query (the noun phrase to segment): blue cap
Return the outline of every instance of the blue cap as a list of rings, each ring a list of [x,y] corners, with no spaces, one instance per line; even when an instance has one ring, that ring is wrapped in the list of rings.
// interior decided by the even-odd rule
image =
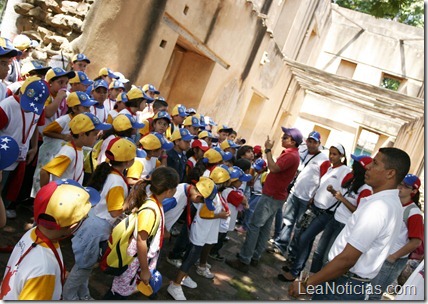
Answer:
[[[167,151],[171,150],[174,146],[174,144],[173,143],[168,141],[162,134],[155,132],[152,133],[160,140],[161,144],[161,148]]]
[[[308,139],[311,138],[317,141],[318,142],[320,142],[321,138],[321,137],[320,133],[316,131],[313,131],[309,133],[308,138]]]
[[[233,180],[239,179],[240,181],[247,182],[251,180],[252,178],[253,177],[249,174],[245,174],[243,170],[240,168],[236,166],[234,166],[229,169],[230,175],[230,179]]]
[[[0,56],[4,56],[7,55],[11,57],[16,57],[14,56],[22,55],[22,52],[14,47],[12,43],[9,39],[2,37],[0,37]]]
[[[77,54],[73,56],[72,61],[73,63],[77,61],[86,61],[89,65],[90,61],[87,56],[86,56],[82,53],[78,54]]]
[[[233,155],[232,153],[223,151],[220,147],[214,147],[213,149],[220,153],[224,161],[228,161],[232,159]]]
[[[109,87],[111,89],[118,89],[120,88],[125,89],[125,87],[123,83],[119,80],[116,80],[112,81],[112,82]]]
[[[147,156],[147,154],[145,150],[138,148],[137,147],[136,153],[136,157],[141,158],[146,158]],[[129,140],[133,141],[132,139]]]
[[[153,118],[153,123],[156,120],[160,119],[164,119],[168,120],[169,124],[170,123],[172,119],[171,118],[171,117],[168,112],[164,111],[160,111],[155,114]]]
[[[49,96],[50,92],[46,82],[38,77],[30,77],[25,81],[20,90],[21,94],[20,102],[21,108],[25,111],[32,112],[36,114],[41,115],[44,108],[45,102]],[[24,92],[22,90],[25,88]]]
[[[87,75],[82,71],[76,71],[76,76],[70,79],[69,83],[71,84],[76,83],[80,83],[84,85],[88,85],[88,86],[93,84],[93,81],[89,79]]]
[[[143,100],[144,98],[147,102],[148,103],[152,103],[155,99],[151,97],[148,95],[143,91]],[[162,98],[159,98],[157,99],[161,99]],[[163,101],[164,99],[162,97]]]
[[[196,114],[197,113],[195,109],[193,108],[189,108],[187,110],[186,108],[186,112],[190,115],[191,114]]]
[[[94,129],[97,130],[108,130],[112,128],[112,126],[111,124],[103,123],[100,121],[98,117],[93,114],[89,112],[85,112],[81,114],[83,114],[89,117],[91,120],[94,126]]]
[[[100,80],[96,80],[93,84],[92,90],[94,90],[100,87],[103,87],[107,89],[108,91],[108,85],[106,81],[102,79],[98,79]]]
[[[18,158],[19,152],[19,148],[18,144],[12,137],[8,136],[0,136],[0,170],[2,170],[8,167],[14,163]]]
[[[266,161],[261,158],[258,158],[252,165],[253,168],[257,171],[259,171],[267,167]]]
[[[411,174],[407,174],[404,179],[403,182],[403,183],[412,188],[415,189],[419,190],[420,186],[421,186],[421,182],[418,176]]]
[[[180,128],[176,131],[174,131],[170,138],[172,142],[173,141],[179,139],[181,139],[185,141],[190,141],[195,138],[194,137],[188,130],[189,129],[184,128]],[[178,137],[176,132],[179,132],[180,138],[175,138]]]

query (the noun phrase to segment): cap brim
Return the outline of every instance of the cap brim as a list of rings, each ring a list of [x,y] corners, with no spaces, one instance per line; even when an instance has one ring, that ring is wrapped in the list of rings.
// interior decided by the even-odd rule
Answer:
[[[93,207],[95,205],[100,201],[101,197],[99,193],[95,188],[89,187],[84,187],[85,190],[89,193],[90,197],[89,196],[89,201]]]
[[[184,136],[182,136],[182,140],[189,141],[195,138],[194,137],[194,136],[190,134]]]
[[[143,149],[138,149],[137,147],[136,153],[136,157],[141,158],[146,158],[147,156],[146,150],[145,152]]]
[[[86,101],[80,104],[83,106],[86,107],[90,107],[96,105],[98,102],[94,100],[90,100]]]
[[[37,71],[38,74],[45,75],[50,68],[51,70],[51,67],[45,67],[41,68],[36,68],[29,71],[30,72]]]
[[[239,179],[240,181],[247,182],[251,180],[252,178],[253,177],[249,174],[246,174],[242,175]]]
[[[22,52],[18,50],[11,49],[7,49],[0,47],[0,56],[10,55],[8,56],[13,57],[20,55],[22,55]]]
[[[208,151],[210,148],[211,147],[205,146],[199,146],[200,149],[204,152]]]
[[[259,166],[253,164],[252,167],[254,169],[257,171],[261,170],[263,168]]]
[[[88,86],[93,84],[93,81],[88,79],[80,82],[80,83],[84,85],[88,85]]]
[[[170,197],[172,198],[167,198],[162,201],[162,203],[163,209],[165,213],[172,209],[177,205],[177,201],[175,197]]]
[[[217,143],[219,141],[218,138],[214,137],[208,137],[212,139],[210,140],[214,143]]]
[[[167,151],[171,150],[174,146],[175,145],[171,142],[167,142],[162,145],[162,149],[163,149]]]
[[[312,136],[309,136],[308,139],[312,139],[318,142],[319,142],[321,141],[316,138]]]
[[[137,129],[141,129],[145,127],[145,124],[143,123],[134,122],[136,123],[132,123],[132,128]]]
[[[222,156],[224,161],[228,161],[232,159],[233,156],[232,153],[228,152],[224,152],[224,154]]]
[[[109,71],[108,75],[109,77],[115,79],[119,79],[120,77],[113,73],[110,73]]]
[[[112,125],[110,124],[105,123],[101,123],[95,126],[95,130],[108,130],[112,128]]]
[[[155,99],[149,96],[143,92],[143,99],[145,99],[148,103],[149,101],[149,103],[154,101]]]
[[[15,162],[18,158],[19,152],[19,148],[18,144],[12,137],[8,136],[1,136],[0,139],[0,170],[2,170],[8,167]]]

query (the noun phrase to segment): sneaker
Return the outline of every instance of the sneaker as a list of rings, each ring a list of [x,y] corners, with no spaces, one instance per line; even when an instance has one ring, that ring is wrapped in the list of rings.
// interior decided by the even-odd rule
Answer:
[[[176,268],[180,268],[182,264],[182,261],[179,259],[171,259],[167,257],[167,262],[172,265],[176,267]]]
[[[197,288],[197,284],[194,280],[189,277],[191,276],[187,276],[182,280],[181,285],[182,285],[192,289]]]
[[[80,297],[79,300],[84,301],[92,301],[96,300],[89,295],[85,295],[87,296]]]
[[[226,259],[218,253],[212,254],[210,252],[209,257],[211,258],[218,261],[223,261]]]
[[[249,265],[242,263],[239,259],[232,259],[234,260],[226,259],[226,264],[233,268],[245,273],[247,273],[249,270]]]
[[[16,219],[17,215],[16,210],[10,209],[6,209],[6,213],[7,219]]]
[[[181,286],[180,285],[176,285],[172,282],[168,285],[167,292],[171,295],[174,300],[186,300],[186,297],[185,297]]]
[[[207,267],[203,268],[201,267],[197,267],[196,272],[199,275],[204,277],[208,279],[212,279],[216,276],[215,275],[211,273],[209,268]]]
[[[211,269],[212,267],[212,265],[208,263],[206,263],[205,266],[206,268]],[[200,266],[199,262],[199,258],[198,260],[194,265],[198,267]]]

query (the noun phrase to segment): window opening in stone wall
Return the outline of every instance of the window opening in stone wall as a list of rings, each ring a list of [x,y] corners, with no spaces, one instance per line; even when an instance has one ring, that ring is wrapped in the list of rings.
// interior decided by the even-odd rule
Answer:
[[[266,98],[254,92],[251,98],[250,102],[246,111],[245,116],[239,129],[239,136],[247,139],[251,136],[257,123],[264,105]]]
[[[380,137],[380,135],[376,133],[370,131],[366,129],[362,129],[357,141],[357,144],[355,148],[354,153],[356,155],[366,155],[370,156],[376,151],[374,151]]]
[[[399,91],[400,88],[404,82],[404,79],[399,77],[394,76],[386,73],[382,73],[382,76],[380,85],[381,87],[395,91]]]
[[[336,75],[342,76],[347,78],[352,79],[356,69],[357,65],[358,64],[342,59],[341,59],[340,63],[336,72]]]
[[[321,144],[323,147],[326,143],[329,137],[331,130],[323,127],[319,125],[314,125],[314,126],[313,130],[319,132],[321,136]]]

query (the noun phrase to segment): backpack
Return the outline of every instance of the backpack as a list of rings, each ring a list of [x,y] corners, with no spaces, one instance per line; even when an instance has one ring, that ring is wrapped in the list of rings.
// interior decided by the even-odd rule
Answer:
[[[138,254],[130,257],[127,253],[127,249],[129,245],[129,241],[132,236],[137,237],[138,215],[142,210],[149,209],[153,211],[155,215],[155,222],[156,220],[156,212],[154,209],[143,204],[138,211],[132,213],[122,220],[114,227],[108,240],[106,246],[104,253],[102,255],[99,265],[102,271],[107,274],[118,276],[125,272],[130,264]],[[150,247],[150,242],[156,233],[158,227],[154,225],[149,235],[147,247]]]

